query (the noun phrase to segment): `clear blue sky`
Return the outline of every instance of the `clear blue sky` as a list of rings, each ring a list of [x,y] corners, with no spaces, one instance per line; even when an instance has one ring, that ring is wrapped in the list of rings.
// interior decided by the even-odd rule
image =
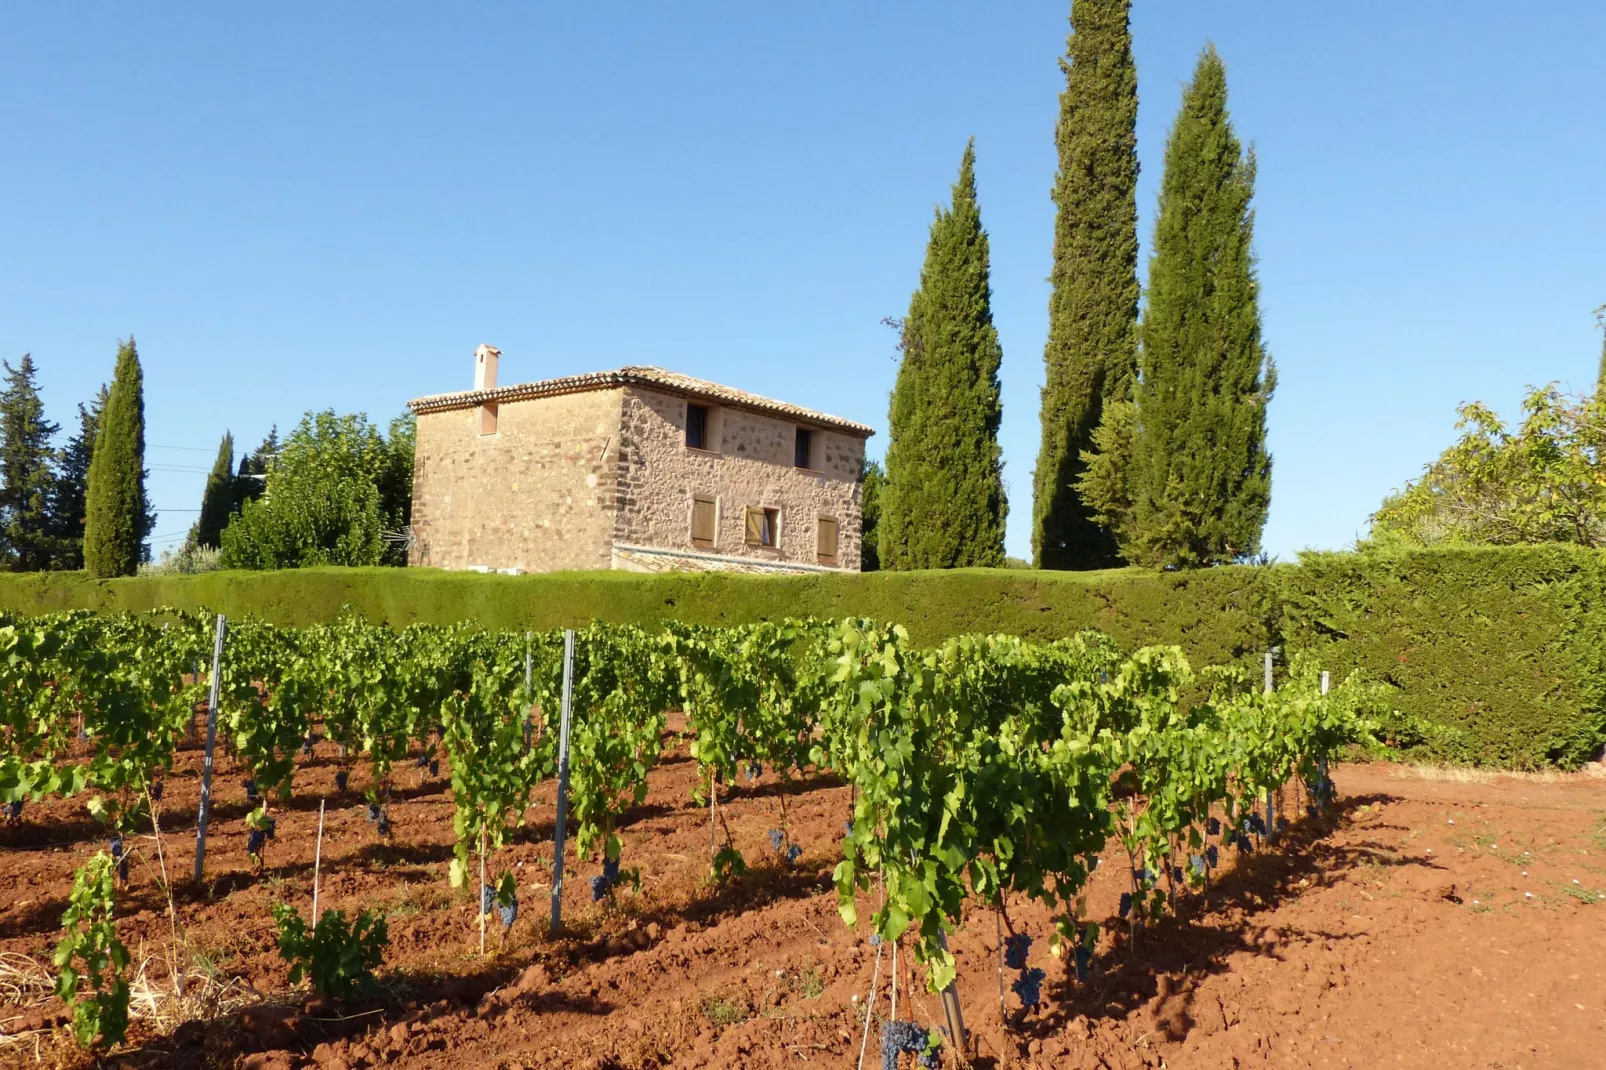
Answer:
[[[903,313],[920,266],[933,205],[947,196],[966,137],[977,137],[979,191],[993,249],[994,310],[1002,341],[1010,553],[1027,556],[1052,230],[1053,135],[1067,0],[1004,3],[281,4],[248,12],[235,5],[14,5],[0,51],[0,357],[34,353],[49,414],[65,426],[111,371],[117,338],[135,333],[144,361],[158,537],[186,530],[219,435],[228,427],[245,448],[313,407],[366,412],[383,424],[413,396],[467,387],[476,343],[501,346],[504,382],[649,362],[872,423],[883,451],[895,336],[878,321]],[[1266,338],[1281,370],[1270,430],[1276,470],[1266,548],[1279,555],[1350,544],[1375,506],[1451,440],[1455,405],[1480,398],[1511,414],[1527,383],[1592,384],[1601,343],[1590,312],[1606,297],[1606,5],[1593,0],[1527,5],[1485,2],[1210,3],[1137,0],[1144,263],[1166,131],[1201,45],[1213,39],[1228,64],[1234,122],[1259,155],[1257,236]]]

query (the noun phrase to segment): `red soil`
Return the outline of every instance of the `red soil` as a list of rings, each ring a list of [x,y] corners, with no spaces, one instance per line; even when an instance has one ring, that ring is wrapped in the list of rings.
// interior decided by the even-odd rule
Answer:
[[[546,787],[526,826],[490,865],[518,873],[522,913],[504,945],[493,917],[484,959],[471,894],[450,889],[451,809],[448,781],[401,769],[390,842],[380,842],[355,790],[334,795],[332,744],[297,769],[295,802],[280,814],[264,877],[246,861],[243,793],[230,761],[220,759],[204,892],[179,881],[182,935],[251,1005],[162,1034],[142,1018],[111,1063],[142,1067],[772,1067],[853,1065],[876,952],[840,922],[830,878],[850,792],[832,780],[781,786],[773,776],[728,792],[726,819],[753,869],[728,888],[708,888],[709,815],[690,801],[697,766],[679,748],[652,774],[650,797],[625,820],[625,867],[640,866],[642,889],[593,906],[587,882],[599,867],[568,856],[564,893],[565,935],[547,935],[552,788]],[[1428,779],[1391,766],[1345,766],[1334,774],[1341,800],[1331,821],[1297,825],[1277,848],[1226,861],[1208,904],[1185,896],[1180,915],[1143,932],[1136,954],[1115,914],[1126,866],[1113,842],[1090,890],[1091,916],[1106,923],[1088,985],[1076,985],[1047,951],[1047,913],[1028,902],[1010,903],[1013,923],[1038,937],[1030,962],[1047,970],[1043,1008],[1024,1017],[1011,993],[1001,1022],[993,917],[978,909],[951,938],[976,1067],[1570,1067],[1606,1065],[1606,780],[1583,776],[1462,782]],[[328,793],[321,905],[387,910],[392,939],[380,992],[340,1007],[289,992],[269,907],[278,898],[309,909],[319,795]],[[0,950],[49,964],[73,869],[104,842],[77,800],[27,806],[23,826],[0,830]],[[86,1065],[65,1033],[62,1004],[31,989],[8,994],[0,981],[0,1065]],[[137,839],[131,887],[119,895],[119,932],[156,989],[171,989],[165,962],[173,931],[155,881],[155,838]],[[187,751],[166,789],[163,848],[170,873],[191,871],[198,761]],[[937,1025],[942,1009],[900,957],[900,1015]],[[775,862],[764,832],[779,825],[782,798],[805,856],[792,868]],[[888,956],[882,956],[876,1014],[887,1013]],[[874,1029],[865,1066],[879,1065]]]

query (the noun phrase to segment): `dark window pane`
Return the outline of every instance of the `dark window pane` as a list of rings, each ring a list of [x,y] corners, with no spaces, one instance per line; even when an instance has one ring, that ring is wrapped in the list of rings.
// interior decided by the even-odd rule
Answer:
[[[796,428],[794,466],[800,468],[812,468],[810,461],[811,457],[812,433],[809,429]]]
[[[689,404],[687,408],[686,437],[686,445],[691,448],[706,449],[708,410],[706,406]]]

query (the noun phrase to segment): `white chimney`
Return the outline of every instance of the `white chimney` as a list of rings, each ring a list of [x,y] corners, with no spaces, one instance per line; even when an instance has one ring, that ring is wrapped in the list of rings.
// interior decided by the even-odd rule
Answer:
[[[497,382],[498,363],[501,351],[489,344],[480,344],[475,351],[475,375],[474,390],[479,391],[495,389]]]

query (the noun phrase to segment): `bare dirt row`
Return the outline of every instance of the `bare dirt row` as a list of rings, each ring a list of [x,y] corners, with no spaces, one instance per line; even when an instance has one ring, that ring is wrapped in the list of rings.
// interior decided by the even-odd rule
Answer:
[[[708,886],[709,815],[691,801],[697,766],[676,746],[651,777],[649,798],[626,817],[624,865],[641,867],[642,889],[593,905],[586,881],[599,867],[568,857],[562,936],[549,936],[552,788],[540,793],[527,825],[491,865],[518,873],[522,913],[504,942],[494,918],[484,959],[473,897],[448,885],[452,841],[449,781],[401,769],[390,838],[380,839],[361,804],[362,773],[336,794],[331,744],[303,763],[260,876],[245,857],[244,794],[226,759],[220,765],[205,888],[177,880],[177,930],[156,882],[155,838],[138,840],[130,886],[119,898],[119,929],[140,973],[131,1043],[107,1061],[135,1067],[784,1067],[857,1065],[872,975],[880,974],[875,1017],[886,1016],[890,960],[841,923],[831,879],[850,790],[830,778],[784,784],[772,775],[729,791],[725,816],[752,870],[725,888]],[[1047,952],[1047,913],[1031,903],[1010,903],[1010,920],[1038,937],[1031,963],[1048,971],[1044,1007],[1027,1016],[1008,992],[1000,1009],[995,916],[978,908],[952,938],[977,1067],[1596,1066],[1606,1048],[1606,779],[1586,777],[1448,779],[1382,765],[1338,769],[1339,806],[1329,819],[1300,824],[1275,848],[1229,861],[1208,902],[1187,895],[1177,917],[1145,930],[1135,950],[1116,906],[1127,882],[1125,858],[1112,842],[1090,888],[1091,916],[1105,925],[1088,984],[1076,984]],[[23,824],[0,832],[0,1065],[84,1066],[63,1030],[63,1007],[42,988],[74,870],[103,840],[77,799],[27,806]],[[336,1006],[288,989],[269,908],[278,899],[309,909],[319,798],[327,800],[320,904],[386,912],[392,940],[379,992]],[[186,750],[162,800],[164,862],[172,873],[190,872],[199,762]],[[899,1015],[938,1025],[942,1011],[907,956],[899,958]],[[803,858],[788,867],[770,850],[766,830],[780,826],[782,796]],[[184,1006],[172,1000],[171,963],[183,959],[189,984]],[[875,1029],[864,1065],[878,1065]]]

